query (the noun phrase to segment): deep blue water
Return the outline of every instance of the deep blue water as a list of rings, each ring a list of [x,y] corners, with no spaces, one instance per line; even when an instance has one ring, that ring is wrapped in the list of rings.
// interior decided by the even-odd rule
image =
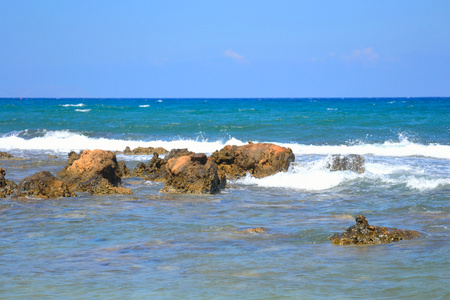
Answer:
[[[5,198],[0,200],[0,299],[73,299],[86,298],[109,299],[212,299],[362,299],[450,299],[449,281],[450,161],[450,98],[418,98],[354,99],[0,99],[0,149],[16,156],[14,160],[0,160],[0,167],[6,170],[6,178],[17,183],[24,177],[45,169],[55,174],[65,165],[68,151],[97,148],[116,151],[141,146],[184,148],[209,154],[228,144],[242,145],[249,141],[275,143],[292,149],[296,157],[295,164],[287,172],[261,179],[249,177],[229,182],[227,189],[216,195],[205,196],[164,194],[159,192],[163,184],[132,178],[124,180],[124,185],[132,189],[134,195],[96,196],[81,194],[73,198],[22,201]],[[328,237],[354,224],[354,217],[364,213],[370,224],[417,230],[425,236],[414,240],[370,247],[336,246],[328,242]],[[366,157],[366,173],[331,172],[325,168],[330,155],[356,153]],[[139,161],[148,161],[151,157],[118,155],[125,162],[131,171]],[[248,234],[240,230],[261,226],[268,228],[267,234]]]

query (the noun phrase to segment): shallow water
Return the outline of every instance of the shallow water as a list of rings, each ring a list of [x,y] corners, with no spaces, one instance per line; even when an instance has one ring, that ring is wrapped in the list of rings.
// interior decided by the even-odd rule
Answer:
[[[211,153],[230,141],[238,143],[258,131],[262,134],[252,139],[291,146],[296,156],[295,163],[288,172],[261,179],[248,177],[228,182],[228,188],[216,195],[176,195],[159,193],[164,184],[135,178],[123,179],[124,186],[133,189],[134,195],[95,196],[79,193],[78,197],[47,200],[28,200],[0,199],[0,299],[77,299],[81,298],[112,299],[166,299],[170,298],[213,299],[446,299],[450,298],[449,259],[450,183],[448,124],[442,114],[449,105],[444,101],[432,109],[425,107],[424,100],[407,103],[383,101],[375,104],[384,108],[372,112],[367,125],[357,114],[365,115],[370,104],[368,100],[358,109],[349,101],[308,102],[301,113],[291,113],[278,102],[243,101],[239,108],[244,115],[232,115],[238,107],[198,108],[202,103],[170,102],[171,109],[184,116],[178,123],[192,122],[177,139],[163,139],[165,134],[174,136],[180,127],[153,134],[140,129],[143,122],[122,117],[133,126],[101,131],[107,123],[94,124],[93,119],[79,116],[103,109],[106,113],[95,118],[106,119],[111,112],[120,109],[120,101],[93,102],[78,99],[43,105],[41,100],[27,108],[39,116],[41,111],[51,111],[55,115],[70,114],[76,121],[54,119],[42,128],[19,115],[16,121],[1,119],[0,124],[0,149],[16,156],[15,160],[0,160],[0,166],[6,170],[6,178],[17,183],[24,177],[45,169],[56,175],[65,165],[68,150],[101,146],[113,150],[122,150],[127,146],[156,146],[161,140],[167,148],[185,146],[198,152]],[[354,217],[363,213],[372,225],[418,230],[424,236],[414,240],[374,246],[333,246],[327,238],[354,224]],[[342,112],[342,123],[334,119],[349,138],[343,142],[334,133],[311,129],[291,138],[294,129],[288,129],[277,139],[276,132],[289,123],[277,126],[276,119],[293,120],[296,114],[318,119],[327,129],[327,113]],[[366,173],[330,172],[325,168],[329,154],[354,152],[364,155],[366,159]],[[228,116],[215,127],[205,127],[204,133],[210,140],[191,139],[200,119],[222,115]],[[246,117],[261,121],[264,116],[273,119],[227,131],[225,141],[219,138],[223,126],[238,126]],[[151,157],[117,155],[132,170],[139,161],[147,162]],[[385,128],[374,116],[393,112],[402,116],[389,121]],[[134,101],[136,109],[149,109],[166,101]],[[263,234],[247,233],[242,230],[262,226],[268,231]],[[420,106],[414,121],[408,120],[410,105]],[[360,140],[364,125],[371,135],[378,131],[383,134]],[[163,117],[167,111],[161,110],[162,116],[151,126],[163,128],[166,122]],[[434,119],[434,124],[424,129],[420,121]],[[128,104],[122,110],[132,115],[137,112]],[[397,137],[398,131],[412,133],[406,137]],[[144,140],[133,140],[132,136],[145,136]],[[385,110],[390,105],[396,105],[394,110]],[[297,123],[297,130],[306,124]],[[357,123],[346,122],[357,118]],[[16,109],[17,103],[8,104]]]

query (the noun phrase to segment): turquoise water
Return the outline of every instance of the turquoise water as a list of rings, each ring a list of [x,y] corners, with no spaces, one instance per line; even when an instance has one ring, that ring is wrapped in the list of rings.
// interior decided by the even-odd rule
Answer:
[[[216,195],[173,195],[159,193],[164,184],[133,178],[124,180],[124,185],[132,189],[134,195],[95,196],[80,194],[73,198],[22,201],[0,198],[0,299],[56,298],[141,299],[278,299],[283,298],[322,299],[446,299],[450,297],[448,270],[450,266],[448,236],[449,231],[450,153],[450,98],[384,99],[0,99],[0,149],[16,156],[17,160],[0,160],[0,166],[6,170],[6,178],[15,182],[38,171],[47,170],[55,174],[64,166],[68,151],[86,149],[122,150],[127,146],[162,146],[167,149],[184,148],[209,154],[227,144],[241,145],[249,141],[274,143],[292,148],[297,162],[288,172],[261,179],[249,177],[230,182],[227,189]],[[417,230],[425,235],[420,239],[370,247],[336,246],[327,241],[328,237],[354,224],[354,216],[364,213],[370,224]],[[346,172],[330,172],[324,167],[331,153],[357,153],[366,157],[366,171],[363,175]],[[139,161],[148,161],[151,157],[117,155],[132,170]],[[261,226],[268,230],[266,234],[245,233],[240,230]]]

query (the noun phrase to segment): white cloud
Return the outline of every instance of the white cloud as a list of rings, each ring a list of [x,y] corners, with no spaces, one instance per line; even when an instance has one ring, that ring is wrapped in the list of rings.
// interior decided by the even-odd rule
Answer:
[[[352,53],[348,55],[346,54],[342,55],[343,60],[349,62],[353,62],[351,61],[366,63],[364,64],[376,62],[379,58],[379,54],[374,51],[372,47],[368,47],[370,48],[360,49],[356,49],[351,52]]]
[[[239,54],[234,51],[230,49],[228,51],[227,49],[224,53],[225,56],[230,58],[239,63],[243,63],[247,61],[245,57],[243,55]]]

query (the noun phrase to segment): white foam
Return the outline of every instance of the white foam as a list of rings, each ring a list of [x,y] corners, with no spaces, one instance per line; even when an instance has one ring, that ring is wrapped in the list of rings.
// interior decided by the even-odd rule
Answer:
[[[450,186],[450,179],[436,178],[438,179],[429,179],[421,177],[411,176],[406,178],[406,185],[408,188],[415,189],[421,191],[433,189],[435,189],[441,186]]]
[[[76,112],[89,112],[92,110],[90,109],[75,109]]]
[[[371,144],[341,145],[316,145],[294,144],[279,144],[282,146],[291,148],[296,155],[307,155],[316,154],[320,155],[337,154],[354,154],[380,156],[394,157],[422,156],[446,159],[450,159],[450,146],[437,144],[427,144],[429,145],[413,143],[404,138],[397,142],[388,141],[383,143]]]
[[[140,108],[146,108],[150,107],[150,105],[139,105]]]
[[[64,104],[60,106],[67,107],[83,107],[86,105],[82,103],[78,103],[80,104]]]

